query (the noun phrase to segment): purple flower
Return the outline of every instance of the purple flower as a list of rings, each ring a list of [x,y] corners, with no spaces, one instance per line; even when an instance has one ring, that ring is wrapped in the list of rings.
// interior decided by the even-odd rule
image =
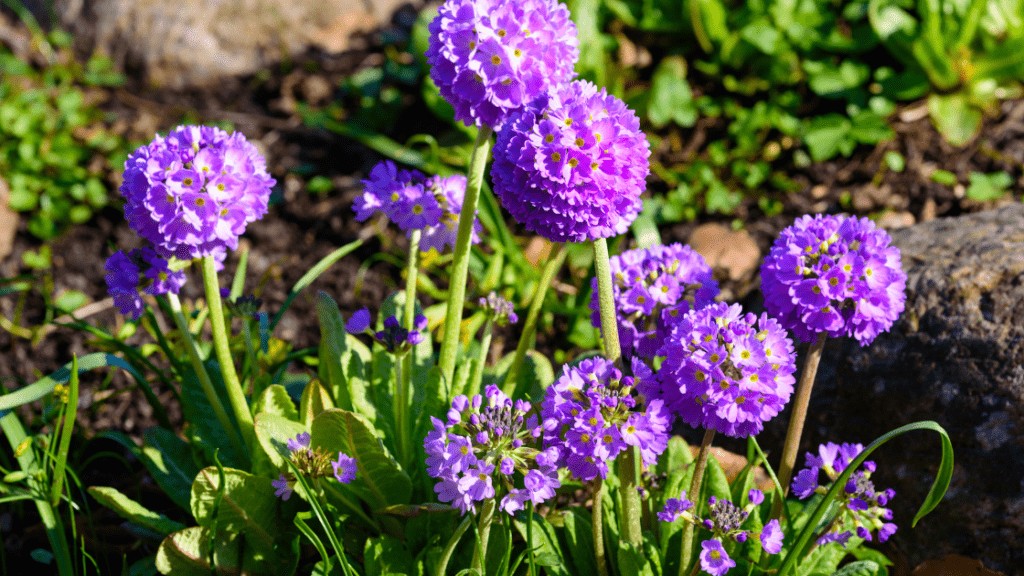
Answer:
[[[143,313],[144,304],[141,298],[141,292],[154,295],[179,292],[186,279],[183,270],[171,270],[169,261],[147,246],[130,252],[118,251],[107,260],[105,267],[107,273],[105,277],[109,292],[121,313],[133,319],[138,318]]]
[[[355,459],[339,451],[337,460],[332,462],[333,474],[336,480],[343,484],[351,483],[355,478],[357,470],[357,465]]]
[[[740,306],[717,303],[698,310],[691,310],[677,319],[670,327],[670,333],[658,355],[666,357],[657,374],[660,387],[649,391],[663,400],[670,411],[692,426],[715,430],[732,437],[744,437],[761,432],[764,423],[779,413],[793,393],[795,357],[792,343],[778,322],[763,313],[759,318],[750,313],[744,314]]]
[[[371,320],[369,311],[365,308],[364,308],[354,312],[345,325],[346,332],[350,334],[359,334],[364,332],[369,329]]]
[[[265,161],[256,148],[239,133],[230,134],[218,128],[206,126],[179,126],[165,137],[157,136],[151,143],[136,150],[126,161],[123,183],[120,190],[125,199],[125,216],[132,228],[154,248],[161,257],[188,260],[236,249],[239,237],[250,223],[261,218],[266,212],[271,189],[275,182],[267,173]]]
[[[658,518],[664,522],[673,522],[682,516],[682,514],[693,507],[693,503],[687,499],[684,491],[679,498],[670,498],[666,500],[663,509],[657,513]]]
[[[415,230],[421,230],[420,250],[425,252],[433,249],[442,252],[447,248],[454,246],[466,185],[466,177],[459,175],[448,177],[435,176],[428,178],[418,171],[399,170],[392,161],[388,160],[379,163],[373,168],[368,179],[363,180],[364,192],[353,204],[357,221],[363,221],[378,213],[383,214],[409,236]],[[478,242],[481,226],[478,220],[474,220],[472,242]]]
[[[494,161],[491,174],[495,193],[512,216],[529,230],[557,242],[582,242],[623,234],[637,216],[641,207],[640,198],[649,170],[649,145],[639,126],[639,118],[623,102],[588,82],[575,81],[556,88],[511,115],[508,122],[498,135],[494,149]]]
[[[767,311],[803,341],[810,342],[822,333],[832,337],[852,336],[863,346],[871,343],[878,334],[888,330],[904,309],[906,276],[901,267],[899,249],[891,245],[891,237],[866,218],[815,215],[802,217],[780,234],[762,265],[762,287]]]
[[[710,304],[719,293],[719,288],[710,268],[702,256],[688,246],[675,243],[628,251],[610,259],[615,304],[623,353],[649,359],[662,347],[675,318],[691,309],[698,309]],[[591,305],[593,324],[600,328],[600,314],[597,293],[597,281],[593,278]]]
[[[557,455],[553,450],[541,451],[537,445],[541,430],[528,402],[511,400],[494,385],[488,385],[483,396],[477,395],[470,399],[465,396],[456,396],[447,415],[447,422],[431,416],[432,429],[423,440],[428,474],[439,481],[433,487],[440,501],[449,503],[463,513],[476,511],[476,503],[501,496],[499,508],[509,514],[522,509],[527,501],[538,504],[552,497],[560,485],[556,463]]]
[[[423,341],[423,333],[427,327],[427,318],[422,315],[417,315],[414,319],[414,329],[410,331],[402,327],[396,316],[390,316],[385,319],[383,329],[374,333],[374,339],[388,351],[394,354],[402,354]]]
[[[837,542],[844,546],[854,534],[865,540],[872,540],[872,532],[877,531],[879,540],[884,542],[896,531],[897,526],[889,521],[893,515],[887,504],[896,493],[892,488],[878,492],[870,478],[876,468],[874,462],[866,461],[861,468],[854,471],[837,497],[840,508],[834,521],[830,523],[831,530],[818,538],[819,544]],[[817,455],[809,452],[805,456],[807,467],[798,473],[792,485],[793,493],[803,500],[816,492],[826,493],[831,485],[863,450],[862,444],[836,444],[830,442],[819,446]],[[823,471],[827,480],[826,485],[819,485],[819,477]]]
[[[760,541],[763,549],[770,554],[777,554],[781,551],[783,543],[783,533],[778,519],[773,519],[763,527],[760,537]]]
[[[730,558],[719,540],[714,539],[702,541],[702,551],[700,555],[700,564],[702,569],[713,576],[722,576],[727,573],[730,569],[736,566],[736,563]]]
[[[488,126],[496,130],[500,129],[510,113],[535,99],[552,86],[569,81],[574,75],[573,69],[578,56],[576,29],[565,6],[555,0],[523,0],[515,2],[496,0],[446,0],[429,26],[430,38],[426,55],[431,77],[443,97],[455,108],[455,117],[467,125]]]
[[[287,441],[287,448],[293,453],[309,449],[311,442],[311,435],[307,432],[303,432],[292,438]]]
[[[275,496],[280,498],[286,502],[294,492],[292,484],[286,476],[285,474],[281,474],[278,479],[272,481],[272,487],[275,488]]]
[[[542,406],[542,416],[545,446],[557,448],[560,465],[567,466],[574,476],[583,481],[606,477],[609,463],[630,446],[639,446],[644,465],[653,465],[667,446],[670,419],[660,400],[651,401],[644,410],[639,409],[636,398],[633,394],[633,378],[624,376],[609,360],[598,357],[584,359],[576,366],[565,366],[562,374],[547,390]]]
[[[499,326],[504,326],[517,323],[518,317],[514,311],[514,307],[511,302],[503,298],[494,292],[490,292],[487,297],[481,297],[478,302],[480,306],[494,322]]]

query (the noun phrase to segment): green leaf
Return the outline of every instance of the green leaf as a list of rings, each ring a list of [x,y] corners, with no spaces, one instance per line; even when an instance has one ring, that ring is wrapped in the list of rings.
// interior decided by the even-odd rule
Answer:
[[[529,350],[524,358],[517,380],[516,390],[523,391],[531,398],[538,398],[543,396],[545,390],[555,380],[555,373],[550,361],[547,356],[535,350]],[[509,353],[504,357],[492,368],[485,369],[485,382],[502,382],[514,358],[514,353]]]
[[[690,127],[695,124],[697,117],[697,110],[693,101],[691,89],[686,79],[686,62],[681,56],[668,56],[660,62],[653,75],[648,96],[647,114],[648,118],[655,127],[662,128],[671,122],[684,127]]]
[[[828,114],[828,115],[816,117],[811,120],[805,132],[803,140],[814,161],[821,161],[829,159],[845,149],[851,149],[848,138],[852,126],[849,119],[837,114]]]
[[[542,556],[549,557],[556,561],[550,563],[546,562],[543,564],[546,568],[545,572],[553,576],[569,576],[554,528],[542,517],[535,513],[528,520],[533,522],[532,534],[537,562],[540,565]],[[525,540],[526,536],[526,521],[517,518],[512,521],[521,537]]]
[[[309,426],[317,415],[324,411],[335,407],[330,394],[326,387],[318,379],[313,379],[305,387],[301,396],[299,413],[303,424]]]
[[[191,491],[192,483],[199,470],[194,461],[188,444],[171,431],[163,428],[151,428],[144,433],[141,459],[149,472],[165,494],[176,504],[186,510],[190,510]]]
[[[185,526],[161,514],[151,511],[122,493],[115,488],[98,486],[89,486],[88,490],[89,494],[104,506],[110,509],[126,520],[165,536],[173,532],[184,529]]]
[[[1005,197],[1008,192],[1009,187],[1013,184],[1013,179],[1007,172],[998,172],[987,174],[976,172],[971,172],[970,177],[970,183],[966,191],[966,197],[972,200],[983,202],[993,201]]]
[[[885,573],[884,568],[875,562],[870,560],[862,560],[847,564],[833,574],[833,576],[880,576]]]
[[[723,469],[717,460],[713,455],[709,455],[705,474],[701,489],[702,494],[701,501],[706,501],[708,496],[712,495],[719,499],[731,500],[731,489],[726,475]]]
[[[183,383],[181,387],[181,398],[182,410],[188,423],[186,431],[194,447],[198,447],[207,457],[207,462],[213,462],[215,450],[218,459],[227,466],[248,467],[247,455],[240,452],[234,443],[225,441],[231,432],[225,430],[215,413],[208,398],[202,390],[191,364],[186,364],[183,368]],[[230,405],[219,366],[215,359],[207,360],[207,372],[224,407]]]
[[[319,367],[318,371],[319,379],[326,385],[333,395],[336,406],[349,411],[353,409],[351,396],[344,368],[349,353],[345,323],[337,304],[329,295],[322,291],[317,293],[316,300],[316,309],[320,326],[321,340],[319,350]]]
[[[417,562],[413,555],[402,541],[391,536],[385,535],[379,537],[368,539],[365,544],[364,551],[364,566],[367,576],[371,576],[391,574],[404,574],[411,575],[417,573]]]
[[[290,420],[298,421],[298,414],[294,402],[284,387],[278,384],[274,384],[267,387],[255,402],[253,408],[253,413],[258,414],[263,413],[272,414],[284,417]]]
[[[568,551],[578,574],[587,575],[597,575],[598,571],[596,566],[591,515],[584,509],[577,507],[571,507],[563,516]]]
[[[3,412],[39,399],[51,393],[56,385],[68,382],[71,374],[71,363],[69,362],[60,369],[30,385],[26,386],[0,397],[0,417]],[[110,354],[97,352],[89,354],[77,359],[79,373],[105,367],[115,367],[124,370],[140,381],[145,380],[132,365],[120,358]]]
[[[650,561],[646,556],[642,549],[635,547],[621,540],[618,544],[618,551],[617,560],[620,576],[656,576]]]
[[[280,469],[285,467],[285,461],[289,456],[290,452],[287,447],[287,441],[308,430],[306,425],[281,415],[263,412],[257,414],[254,420],[254,427],[257,440],[273,466]]]
[[[359,414],[340,409],[331,409],[323,412],[314,419],[311,429],[313,447],[324,449],[331,453],[342,452],[356,459],[358,466],[356,478],[349,486],[375,510],[394,504],[409,504],[412,488],[411,480],[387,450],[369,422]]]
[[[936,127],[946,140],[950,143],[957,146],[963,146],[978,134],[980,130],[983,116],[981,110],[972,105],[967,95],[961,92],[949,94],[931,93],[928,98],[928,110],[931,118]]]
[[[290,543],[282,543],[272,556],[256,551],[245,538],[236,537],[230,538],[221,536],[211,542],[211,530],[203,527],[190,527],[172,534],[163,540],[156,554],[156,566],[161,573],[176,576],[203,576],[237,574],[256,576],[277,576],[294,573],[298,558]]]
[[[833,574],[842,560],[848,553],[845,548],[835,543],[831,543],[827,545],[818,547],[805,558],[801,561],[797,572],[798,576],[829,576]]]

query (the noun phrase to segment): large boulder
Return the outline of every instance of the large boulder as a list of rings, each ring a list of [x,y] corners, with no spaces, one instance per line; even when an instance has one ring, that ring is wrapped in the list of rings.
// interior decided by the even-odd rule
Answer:
[[[332,53],[346,50],[352,36],[387,24],[399,6],[409,0],[176,0],[56,0],[55,12],[60,24],[71,30],[86,49],[104,51],[121,64],[141,72],[151,84],[173,88],[211,84],[227,76],[252,74],[313,46]]]
[[[812,426],[805,433],[805,445],[828,440],[869,442],[886,431],[916,420],[936,420],[950,433],[957,458],[954,475],[946,500],[914,530],[908,525],[926,493],[939,460],[939,441],[932,433],[916,432],[883,447],[873,458],[878,464],[877,484],[896,488],[895,510],[900,529],[897,540],[915,562],[953,552],[980,559],[989,567],[1016,574],[1024,565],[1024,292],[1024,205],[1016,204],[996,210],[934,221],[893,232],[894,243],[900,248],[908,278],[906,310],[892,330],[864,349],[851,340],[828,341],[813,399]]]

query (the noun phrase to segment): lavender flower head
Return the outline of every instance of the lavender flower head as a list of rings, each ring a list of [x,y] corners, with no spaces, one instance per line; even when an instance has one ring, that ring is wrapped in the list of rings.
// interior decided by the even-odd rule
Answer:
[[[852,336],[863,346],[870,344],[879,333],[888,330],[904,309],[906,276],[901,267],[900,250],[891,245],[891,237],[868,219],[844,216],[802,216],[780,234],[762,265],[762,285],[766,309],[801,340],[811,342],[821,333],[833,337]]]
[[[895,494],[893,489],[878,491],[870,479],[877,466],[873,461],[865,461],[862,468],[853,472],[837,500],[840,505],[839,518],[831,524],[831,530],[819,537],[818,544],[823,545],[833,541],[845,546],[851,537],[856,536],[864,540],[872,540],[872,533],[876,533],[880,542],[886,541],[897,529],[897,525],[891,522],[893,515],[892,510],[886,507]],[[862,444],[836,444],[830,442],[819,446],[817,454],[805,453],[806,468],[797,473],[792,484],[793,493],[801,499],[805,499],[816,493],[826,493],[831,485],[863,450]],[[825,485],[818,484],[823,471],[827,479]]]
[[[127,252],[119,251],[112,255],[105,264],[106,273],[105,278],[109,293],[121,313],[135,320],[143,313],[144,308],[141,293],[154,295],[170,293],[177,294],[186,281],[184,271],[171,269],[168,260],[149,247],[145,247]]]
[[[413,230],[421,230],[420,250],[425,252],[432,249],[441,252],[454,245],[466,187],[466,177],[459,175],[447,177],[436,176],[428,178],[419,172],[398,169],[390,160],[378,163],[371,171],[369,178],[363,181],[365,191],[353,203],[357,221],[363,222],[378,213],[382,214],[410,236]],[[472,242],[478,242],[481,226],[478,220],[474,220]]]
[[[151,143],[136,150],[126,161],[123,183],[120,190],[125,199],[125,216],[132,228],[152,245],[161,256],[189,260],[205,256],[224,253],[237,247],[238,238],[250,223],[261,218],[266,212],[271,189],[275,182],[267,173],[265,160],[251,143],[240,133],[230,134],[218,128],[206,126],[180,126],[163,137],[158,135]]]
[[[716,303],[699,310],[692,310],[678,318],[659,354],[666,357],[657,374],[658,386],[642,390],[646,395],[663,398],[670,411],[692,426],[715,430],[732,437],[744,437],[761,432],[765,422],[778,415],[793,393],[795,359],[793,344],[777,321],[763,313],[759,318],[750,313],[744,314],[740,306]]]
[[[692,309],[698,309],[710,304],[719,293],[719,287],[713,277],[712,270],[701,255],[688,246],[676,243],[627,251],[610,259],[614,298],[619,327],[620,340],[624,354],[651,359],[664,344],[674,319]],[[592,280],[592,296],[590,304],[594,326],[600,327],[600,311],[597,296],[597,278]]]
[[[708,518],[701,518],[692,513],[693,503],[687,499],[684,491],[679,498],[670,498],[666,500],[663,510],[657,514],[662,522],[673,522],[680,519],[710,532],[711,536],[702,542],[702,552],[700,556],[701,567],[705,572],[717,576],[721,576],[737,565],[724,549],[723,542],[730,541],[741,543],[748,542],[750,531],[741,528],[752,513],[764,500],[763,492],[755,489],[749,491],[747,504],[741,508],[732,502],[711,496],[708,500]],[[765,525],[757,535],[759,544],[764,551],[770,554],[777,554],[781,551],[783,535],[779,521],[773,520]]]
[[[346,484],[350,483],[355,479],[357,471],[357,465],[355,459],[341,452],[337,452],[337,459],[332,461],[332,455],[322,448],[312,446],[311,436],[307,431],[287,440],[288,458],[297,471],[311,480],[332,477],[339,482]],[[282,472],[276,480],[272,481],[272,485],[275,489],[275,495],[283,500],[288,500],[294,491],[295,478],[291,472]]]
[[[514,324],[518,322],[518,317],[511,302],[503,298],[494,292],[490,292],[487,297],[481,297],[478,302],[480,306],[485,312],[489,319],[493,319],[494,323],[500,326],[506,326],[510,324]]]
[[[557,88],[514,113],[497,137],[491,174],[495,193],[512,216],[529,230],[557,242],[581,242],[611,237],[625,232],[638,215],[649,169],[649,145],[640,129],[638,116],[620,100],[586,81],[575,81]]]
[[[560,484],[557,471],[557,451],[553,449],[542,450],[538,448],[541,429],[529,403],[521,400],[513,402],[494,385],[488,385],[484,396],[476,395],[471,398],[461,395],[454,399],[445,421],[431,416],[433,427],[424,440],[428,475],[438,480],[434,488],[440,501],[449,503],[463,513],[476,511],[476,504],[500,496],[499,508],[510,515],[524,508],[526,501],[539,504],[553,497]]]
[[[496,0],[446,0],[429,26],[430,36],[426,57],[430,67],[430,75],[442,95],[454,108],[456,118],[469,126],[488,126],[499,131],[511,112],[527,104],[545,92],[548,88],[571,80],[579,53],[576,29],[565,6],[556,0],[522,0],[515,2]]]
[[[545,447],[555,447],[558,452],[558,465],[566,467],[577,478],[584,481],[607,477],[609,464],[624,450],[634,446],[639,447],[644,464],[651,467],[666,448],[669,435],[670,417],[661,400],[651,400],[644,409],[640,409],[634,393],[634,381],[632,377],[624,377],[611,361],[599,357],[584,359],[576,367],[565,366],[562,374],[547,390],[542,405],[542,414]]]

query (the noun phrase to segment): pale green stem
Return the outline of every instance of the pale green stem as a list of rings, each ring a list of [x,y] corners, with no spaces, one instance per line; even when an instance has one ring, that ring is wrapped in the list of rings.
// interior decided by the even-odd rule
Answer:
[[[492,498],[486,501],[482,506],[478,523],[478,545],[474,554],[472,564],[472,568],[482,575],[485,574],[486,559],[490,528],[495,510],[495,500]],[[527,520],[533,522],[532,517]]]
[[[621,352],[619,340],[617,317],[613,295],[607,240],[602,238],[594,241],[595,271],[598,283],[598,289],[601,325],[601,332],[604,354],[607,359],[613,362],[619,359]]]
[[[703,438],[695,463],[694,473],[687,494],[687,498],[694,503],[694,513],[697,514],[702,504],[700,492],[702,481],[715,432],[713,429],[707,429]],[[686,522],[683,529],[679,575],[684,576],[687,568],[694,559],[694,548],[693,544],[695,528],[693,523]]]
[[[473,229],[479,197],[490,147],[491,128],[484,126],[479,128],[467,171],[467,186],[459,219],[459,223],[450,276],[449,291],[442,343],[439,360],[439,368],[445,381],[452,384],[458,352],[462,318],[468,275],[469,260]]]
[[[410,456],[408,448],[409,443],[408,416],[412,375],[415,365],[415,346],[397,361],[404,365],[396,382],[395,410],[396,414],[397,435],[399,436],[400,461],[404,467],[408,465]],[[421,230],[417,229],[411,232],[406,280],[404,312],[403,320],[405,329],[411,332],[414,328],[419,247],[421,238]],[[430,337],[425,333],[423,337]]]
[[[202,260],[203,280],[215,353],[219,364],[226,391],[246,448],[245,454],[248,454],[248,449],[253,445],[254,431],[253,419],[236,371],[229,345],[229,340],[214,258],[206,255]]]
[[[634,546],[642,546],[642,529],[641,525],[642,513],[641,499],[638,489],[638,472],[637,447],[629,447],[618,456],[618,472],[620,483],[621,512],[620,517],[620,532],[624,541]]]
[[[485,324],[482,336],[481,335],[480,346],[477,362],[473,366],[473,368],[469,383],[469,387],[466,393],[469,397],[479,393],[482,383],[484,367],[488,357],[493,334],[493,318],[488,318]]]
[[[204,364],[183,312],[177,293],[169,292],[166,296],[173,314],[174,321],[185,343],[186,350],[200,386],[221,426],[229,436],[231,441],[239,451],[241,455],[247,451],[242,447],[240,439],[236,435],[237,430],[227,413],[216,391]]]
[[[543,268],[526,317],[512,364],[506,374],[502,388],[504,393],[511,398],[516,396],[518,375],[526,355],[532,344],[533,338],[536,332],[538,319],[547,293],[557,272],[561,267],[566,257],[565,245],[561,244],[554,255],[549,257]]]
[[[802,372],[799,379],[792,405],[792,410],[778,471],[778,478],[783,491],[783,496],[775,500],[773,504],[771,517],[776,519],[780,516],[785,500],[784,496],[788,491],[797,456],[815,378],[825,342],[827,337],[825,333],[821,333],[818,338],[809,348]]]
[[[472,520],[472,515],[467,514],[450,538],[438,562],[437,567],[435,572],[437,576],[445,576],[448,563],[458,543],[471,524]]]
[[[604,480],[599,477],[594,480],[592,491],[593,495],[592,518],[592,532],[595,557],[595,562],[597,566],[598,576],[608,576],[608,572],[604,539],[603,514],[603,504],[605,489]]]

